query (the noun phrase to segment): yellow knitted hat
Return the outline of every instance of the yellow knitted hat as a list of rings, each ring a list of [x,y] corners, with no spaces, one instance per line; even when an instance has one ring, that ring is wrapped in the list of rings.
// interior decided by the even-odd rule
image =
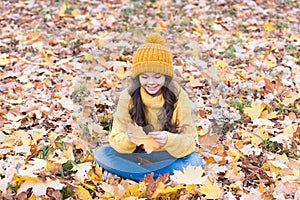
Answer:
[[[141,45],[134,54],[133,57],[132,76],[135,77],[140,74],[144,72],[154,72],[159,73],[170,76],[170,77],[174,77],[174,68],[172,62],[172,55],[170,51],[165,45],[165,41],[163,37],[159,34],[157,33],[152,33],[146,37],[146,41],[145,44]]]

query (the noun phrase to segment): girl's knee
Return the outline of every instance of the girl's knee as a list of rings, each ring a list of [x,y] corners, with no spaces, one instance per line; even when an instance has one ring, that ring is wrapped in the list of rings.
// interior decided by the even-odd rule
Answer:
[[[94,157],[102,157],[109,154],[113,149],[112,148],[110,145],[104,145],[102,146],[96,150],[95,155],[94,153]]]

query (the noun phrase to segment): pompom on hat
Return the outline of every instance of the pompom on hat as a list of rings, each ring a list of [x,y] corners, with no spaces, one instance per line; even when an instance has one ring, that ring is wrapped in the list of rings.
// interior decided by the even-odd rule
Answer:
[[[142,73],[147,72],[153,72],[162,74],[167,75],[171,77],[174,77],[174,68],[172,62],[172,55],[170,51],[165,45],[165,40],[160,34],[156,33],[152,33],[146,37],[146,39],[145,43],[138,48],[135,52],[133,56],[132,76],[135,77]]]

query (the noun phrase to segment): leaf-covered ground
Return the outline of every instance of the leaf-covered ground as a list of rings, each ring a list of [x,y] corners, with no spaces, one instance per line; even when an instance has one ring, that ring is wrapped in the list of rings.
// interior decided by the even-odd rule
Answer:
[[[118,1],[60,0],[5,0],[0,2],[0,190],[1,199],[212,199],[300,199],[300,124],[300,66],[300,3],[294,0],[250,1],[244,0],[134,1],[122,0]],[[174,55],[174,63],[178,81],[187,91],[193,103],[195,118],[199,133],[197,151],[206,162],[203,168],[187,168],[184,172],[177,171],[174,177],[164,176],[155,181],[150,175],[138,183],[116,177],[104,178],[101,168],[94,163],[92,156],[97,147],[107,143],[107,138],[119,92],[125,87],[130,69],[133,51],[143,43],[145,35],[155,31],[160,32],[165,38]]]

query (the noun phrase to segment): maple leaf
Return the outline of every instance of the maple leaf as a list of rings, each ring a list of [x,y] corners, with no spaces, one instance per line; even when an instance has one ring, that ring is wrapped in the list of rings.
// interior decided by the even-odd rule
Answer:
[[[219,199],[221,196],[223,192],[221,188],[217,185],[219,184],[214,183],[209,179],[211,178],[207,178],[206,181],[205,185],[201,186],[200,185],[200,190],[202,194],[204,194],[206,199]]]
[[[252,119],[250,120],[254,120],[258,118],[259,118],[259,117],[266,106],[265,104],[261,103],[256,103],[252,102],[251,105],[251,107],[247,107],[244,109],[244,113],[250,117]]]
[[[152,136],[146,134],[141,128],[134,124],[130,123],[128,125],[128,129],[132,132],[132,136],[133,136],[131,140],[138,145],[144,145],[144,148],[147,153],[151,153],[154,149],[159,148],[159,144],[156,142]]]
[[[266,21],[265,22],[263,26],[265,30],[270,31],[274,31],[275,29],[272,22]]]
[[[157,185],[157,187],[153,194],[152,193],[151,199],[154,198],[156,198],[160,193],[164,191],[164,189],[165,185],[161,182],[160,181]]]
[[[202,167],[201,166],[197,166],[197,167],[189,165],[190,166],[188,166],[182,170],[174,170],[174,175],[171,176],[171,180],[172,180],[177,183],[186,184],[204,184],[207,178],[207,176],[202,177],[204,173],[204,171]]]

